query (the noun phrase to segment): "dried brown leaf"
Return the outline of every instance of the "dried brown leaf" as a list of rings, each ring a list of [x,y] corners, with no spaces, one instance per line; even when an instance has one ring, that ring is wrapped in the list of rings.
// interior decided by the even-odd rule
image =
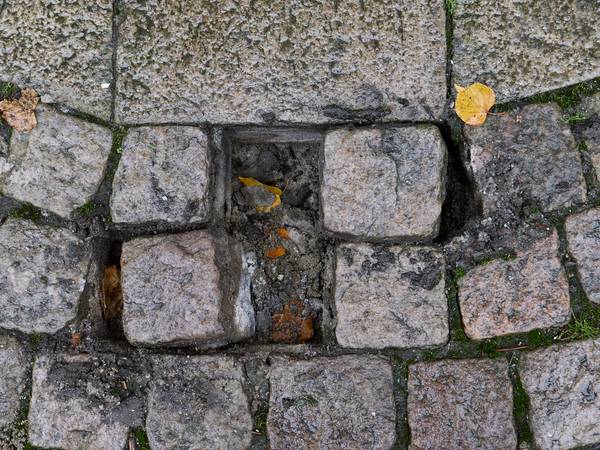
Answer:
[[[315,317],[313,313],[303,318],[304,304],[298,300],[294,300],[284,305],[282,312],[278,314],[273,314],[272,318],[273,322],[271,337],[274,342],[285,343],[304,343],[311,340],[314,334],[314,329],[313,325]]]
[[[102,283],[102,310],[104,319],[109,320],[117,318],[121,315],[123,304],[123,297],[122,293],[120,272],[116,265],[106,266],[104,271],[104,275]]]
[[[285,255],[286,251],[284,247],[280,246],[270,249],[265,252],[265,256],[270,259],[276,259]]]
[[[35,109],[39,101],[39,97],[36,91],[30,88],[22,89],[19,99],[9,99],[0,101],[0,111],[4,120],[14,129],[21,132],[26,132],[30,131],[37,126],[37,121],[35,115]]]

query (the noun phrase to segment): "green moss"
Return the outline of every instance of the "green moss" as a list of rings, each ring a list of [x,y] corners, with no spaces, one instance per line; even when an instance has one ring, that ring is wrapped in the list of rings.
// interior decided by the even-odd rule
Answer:
[[[452,16],[455,10],[457,4],[457,0],[445,0],[445,5],[447,13],[451,16]]]
[[[527,335],[527,340],[529,348],[534,348],[547,346],[552,345],[555,341],[555,333],[549,330],[532,330]]]
[[[588,152],[589,150],[589,148],[587,146],[586,142],[582,141],[579,141],[577,145],[578,150],[584,152]]]
[[[563,121],[569,125],[572,126],[578,123],[586,121],[588,117],[585,113],[579,112],[576,113],[568,116],[563,117]]]
[[[266,405],[261,405],[255,415],[254,420],[254,431],[262,435],[266,435],[267,428],[267,424],[268,410]]]
[[[36,222],[40,221],[42,218],[42,214],[40,209],[28,203],[25,203],[20,207],[10,212],[9,216],[15,218],[29,220]]]
[[[32,350],[36,352],[39,347],[39,344],[42,342],[43,338],[42,334],[35,333],[30,336],[30,345]]]
[[[149,440],[148,439],[147,434],[144,429],[139,428],[135,430],[134,431],[135,438],[138,448],[138,450],[150,450]]]
[[[82,215],[89,215],[95,211],[96,205],[94,202],[90,201],[88,202],[87,202],[83,205],[78,208],[77,207],[77,212]]]
[[[0,99],[9,97],[16,93],[17,89],[17,87],[13,84],[9,82],[0,82]]]
[[[112,185],[113,179],[119,164],[122,152],[123,144],[124,139],[127,133],[127,129],[122,127],[118,127],[113,130],[113,140],[110,155],[108,160],[107,169],[105,176],[105,181]]]
[[[456,268],[454,272],[454,276],[455,280],[458,280],[462,278],[466,275],[466,271],[462,266],[461,268],[460,266]]]
[[[513,378],[513,415],[516,425],[519,442],[526,442],[533,443],[533,435],[530,428],[528,420],[529,408],[529,398],[525,390],[522,385],[521,381],[516,374]]]
[[[475,265],[480,266],[485,265],[493,261],[498,260],[510,261],[516,259],[516,253],[511,250],[503,250],[490,255],[476,260]]]
[[[523,99],[496,105],[491,112],[500,112],[511,111],[520,106],[527,104],[555,102],[563,109],[575,107],[580,102],[582,98],[592,95],[600,91],[600,77],[594,79],[564,88],[542,93]]]
[[[498,342],[494,339],[490,339],[479,343],[478,347],[482,355],[486,357],[491,358],[497,357],[502,355],[502,353],[498,351]]]

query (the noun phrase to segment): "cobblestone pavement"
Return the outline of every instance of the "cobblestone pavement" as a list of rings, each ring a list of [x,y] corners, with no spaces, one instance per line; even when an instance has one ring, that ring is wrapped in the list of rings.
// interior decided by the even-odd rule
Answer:
[[[181,2],[166,0],[0,0],[0,100],[18,98],[22,88],[31,87],[41,95],[32,132],[17,132],[0,120],[0,449],[393,449],[599,449],[600,445],[600,0],[386,0],[382,1],[218,0]],[[452,110],[454,87],[478,81],[495,89],[499,103],[482,127],[461,126]]]

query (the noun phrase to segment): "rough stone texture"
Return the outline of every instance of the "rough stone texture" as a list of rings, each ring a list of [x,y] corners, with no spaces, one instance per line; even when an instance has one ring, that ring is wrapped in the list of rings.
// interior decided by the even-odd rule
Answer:
[[[445,295],[445,269],[443,256],[431,248],[421,247],[404,248],[399,246],[382,247],[365,244],[345,244],[338,247],[335,277],[335,305],[337,313],[336,336],[339,344],[345,347],[372,348],[399,347],[419,347],[445,344],[448,338],[448,322],[447,299]]]
[[[395,441],[395,417],[392,368],[386,361],[377,357],[356,355],[331,358],[316,358],[310,361],[293,360],[283,357],[271,357],[271,393],[268,420],[268,435],[272,450],[296,448],[325,449],[341,448],[372,449],[390,449]]]
[[[135,363],[127,358],[110,355],[91,356],[87,355],[58,355],[53,356],[43,355],[38,357],[34,365],[32,381],[32,395],[29,413],[29,439],[34,446],[49,448],[100,450],[122,450],[125,446],[129,428],[142,426],[144,411],[144,399],[135,389],[146,378],[136,375]]]
[[[28,133],[13,132],[11,139],[9,155],[5,158],[0,155],[0,187],[5,195],[24,201],[53,212],[68,219],[73,210],[89,201],[95,193],[103,177],[112,142],[112,135],[109,129],[61,114],[46,106],[39,106],[36,111],[38,126]]]
[[[123,294],[124,298],[123,317],[124,332],[131,343],[138,345],[174,345],[197,344],[208,347],[214,347],[251,336],[254,332],[254,313],[250,298],[249,284],[240,246],[227,237],[216,238],[203,231],[194,231],[186,233],[137,239],[124,243],[121,258]]]
[[[26,333],[53,333],[61,329],[76,316],[79,300],[85,286],[89,262],[89,255],[84,243],[68,230],[40,226],[28,221],[10,219],[0,227],[0,328],[19,330]]]
[[[116,113],[118,120],[127,122],[204,121],[223,123],[288,121],[293,122],[321,122],[355,120],[429,120],[441,117],[446,95],[445,70],[446,66],[445,17],[443,2],[428,0],[415,3],[407,0],[357,3],[249,0],[224,4],[218,0],[189,3],[182,12],[180,5],[166,0],[127,0],[122,2],[118,52],[117,105]]]
[[[597,178],[600,179],[600,93],[593,96],[584,98],[574,113],[581,113],[588,118],[581,123],[576,124],[575,128],[578,138],[584,141],[586,145],[588,154],[596,173]]]
[[[562,119],[562,113],[556,104],[527,105],[521,110],[500,115],[490,116],[484,127],[465,127],[465,134],[470,155],[470,167],[480,195],[482,199],[484,215],[503,214],[507,211],[517,213],[527,206],[535,206],[544,211],[554,210],[583,202],[587,199],[580,157],[574,139],[568,126]]]
[[[596,208],[571,216],[567,219],[565,224],[569,246],[569,250],[577,262],[579,276],[583,289],[590,300],[596,303],[600,303],[600,208]]]
[[[243,390],[243,376],[242,365],[230,357],[209,356],[205,357],[166,356],[155,358],[154,363],[155,380],[151,383],[146,429],[152,450],[185,449],[249,449],[253,422],[249,410],[248,401]]]
[[[324,228],[333,232],[367,238],[406,237],[414,238],[433,237],[438,233],[441,209],[444,198],[444,187],[446,156],[446,149],[439,132],[433,125],[412,127],[381,129],[340,129],[329,132],[326,136],[324,147],[324,164],[322,178],[322,206]]]
[[[512,418],[512,387],[508,374],[506,362],[502,359],[494,360],[446,360],[416,364],[409,367],[408,384],[408,420],[411,432],[411,450],[461,450],[465,449],[514,450],[518,444]]]
[[[518,252],[514,260],[495,260],[472,269],[459,282],[459,298],[461,314],[466,334],[473,339],[480,339],[509,334],[529,331],[534,329],[562,325],[568,322],[570,315],[570,304],[567,279],[558,257],[558,240],[557,233],[553,231],[552,235],[533,244],[529,249]]]
[[[600,19],[600,6],[597,1],[550,0],[545,2],[480,0],[459,0],[454,13],[453,70],[454,82],[464,85],[477,81],[489,85],[496,91],[498,100],[502,102],[558,88],[600,76],[600,29],[596,26]]]
[[[536,445],[543,450],[554,450],[579,448],[587,444],[600,444],[600,398],[597,391],[600,384],[600,340],[573,343],[565,345],[552,347],[525,354],[519,366],[519,371],[523,385],[529,396],[530,404],[530,419]]]
[[[203,131],[194,127],[143,127],[130,130],[123,144],[123,152],[113,184],[113,193],[111,199],[111,215],[115,223],[173,222],[178,223],[198,222],[206,220],[208,216],[209,201],[208,197],[210,164],[209,160],[208,139]]]
[[[28,368],[30,362],[25,350],[20,343],[11,337],[5,336],[0,336],[0,429],[12,424],[16,417],[20,404],[20,395],[25,387]]]
[[[12,82],[19,85],[32,87],[42,95],[42,100],[47,103],[57,102],[107,120],[111,117],[111,92],[108,85],[112,82],[112,0],[97,0],[82,2],[60,2],[49,0],[0,1],[0,80]]]

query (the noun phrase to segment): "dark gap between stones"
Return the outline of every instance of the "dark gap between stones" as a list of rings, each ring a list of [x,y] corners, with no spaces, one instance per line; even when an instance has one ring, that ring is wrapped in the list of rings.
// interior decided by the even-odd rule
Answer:
[[[99,295],[101,312],[106,325],[106,329],[110,338],[120,340],[125,339],[122,321],[123,297],[121,285],[121,267],[120,262],[122,247],[122,242],[118,240],[112,240],[108,242],[107,250],[100,275],[102,278],[100,284],[100,291]]]
[[[324,283],[323,275],[326,261],[326,242],[318,233],[319,209],[319,164],[320,142],[297,142],[245,143],[233,139],[231,147],[231,191],[229,223],[232,234],[243,246],[249,264],[254,271],[251,277],[251,295],[256,314],[256,336],[259,342],[301,343],[322,341],[321,325],[322,321]],[[268,212],[259,212],[256,207],[270,205],[276,196],[261,187],[243,186],[238,177],[248,177],[282,190],[281,204]]]
[[[463,161],[461,148],[464,144],[460,135],[460,129],[455,129],[446,123],[440,126],[440,130],[448,151],[446,182],[446,196],[442,208],[439,236],[433,242],[443,244],[461,233],[470,222],[481,215],[481,207],[476,197],[476,190]]]

